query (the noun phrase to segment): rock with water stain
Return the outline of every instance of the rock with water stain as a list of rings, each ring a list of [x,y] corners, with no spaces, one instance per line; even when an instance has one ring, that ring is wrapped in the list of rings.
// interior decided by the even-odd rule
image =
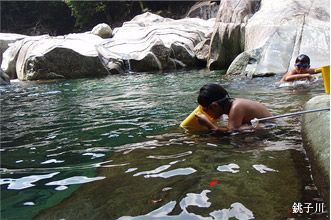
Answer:
[[[17,78],[16,67],[18,57],[20,53],[20,51],[23,45],[26,44],[30,45],[31,42],[37,42],[45,38],[49,38],[51,36],[47,35],[42,35],[40,36],[30,36],[32,37],[26,36],[25,38],[16,40],[16,41],[10,44],[9,48],[7,48],[3,54],[3,59],[1,64],[1,68],[10,78],[11,79],[15,79]]]
[[[197,57],[194,49],[200,42],[211,36],[212,28],[214,24],[214,19],[205,20],[198,18],[188,18],[176,20],[165,18],[148,12],[137,16],[130,21],[124,23],[122,27],[114,29],[112,38],[104,41],[100,46],[106,49],[100,53],[104,61],[113,61],[123,60],[128,63],[127,67],[129,67],[131,71],[138,72],[171,69],[176,69],[184,67],[196,67],[204,64]]]
[[[16,42],[17,40],[21,40],[29,36],[19,34],[11,33],[0,33],[0,62],[2,62],[2,54],[8,49],[11,44]]]
[[[299,1],[297,0],[267,1],[262,0],[260,1],[249,1],[253,3],[256,2],[255,11],[249,18],[242,21],[237,20],[237,25],[240,21],[241,29],[228,29],[227,33],[237,33],[237,39],[230,39],[233,41],[223,44],[216,44],[219,42],[227,42],[221,39],[211,46],[211,51],[215,51],[216,56],[225,56],[227,53],[227,48],[232,48],[236,42],[243,49],[239,55],[232,63],[226,62],[219,58],[215,61],[211,53],[209,62],[211,67],[212,62],[216,62],[214,65],[220,68],[230,66],[226,74],[241,74],[250,77],[261,76],[275,74],[283,74],[294,67],[296,57],[301,54],[306,54],[311,58],[311,67],[319,67],[329,65],[330,49],[330,4],[328,0],[322,0],[317,4],[312,0]],[[246,2],[243,0],[232,1],[232,5],[236,2]],[[217,35],[225,35],[223,30]],[[228,1],[222,1],[223,5]],[[234,50],[238,53],[241,50]],[[246,4],[248,8],[251,6]],[[223,14],[221,10],[219,13]]]
[[[16,73],[16,69],[15,71],[16,65],[17,51],[20,48],[14,47],[11,48],[16,48],[16,51],[11,50],[7,51],[8,48],[13,45],[17,41],[19,41],[29,36],[19,34],[7,33],[0,33],[0,62],[2,62],[4,58],[6,60],[3,62],[7,65],[1,66],[2,70],[6,72],[10,79],[14,79],[17,78]]]
[[[221,1],[216,20],[212,36],[211,41],[207,65],[209,69],[226,69],[229,65],[241,52],[245,50],[245,39],[243,38],[245,31],[245,25],[258,9],[259,7],[259,1],[243,0],[225,0]]]
[[[107,75],[108,73],[100,61],[95,46],[102,41],[101,37],[91,34],[68,34],[70,35],[53,37],[47,35],[32,37],[27,37],[17,42],[5,51],[3,61],[1,66],[4,71],[10,73],[11,75],[16,74],[19,80],[37,80],[60,79],[67,79],[89,77]],[[15,67],[15,73],[13,73],[13,67]]]
[[[124,24],[105,37],[113,37],[104,39],[92,34],[71,34],[67,36],[52,37],[48,36],[27,37],[17,42],[4,52],[1,68],[12,78],[17,77],[22,80],[29,80],[63,78],[77,78],[121,73],[130,71],[139,72],[181,68],[186,67],[207,67],[211,69],[228,69],[227,74],[236,75],[243,75],[247,77],[265,76],[277,74],[283,74],[294,67],[294,61],[299,54],[307,54],[311,59],[311,67],[318,67],[329,65],[330,49],[330,6],[328,0],[321,0],[318,5],[312,0],[283,0],[277,1],[255,0],[222,0],[219,6],[214,3],[201,3],[198,8],[192,8],[191,13],[193,17],[196,11],[204,11],[200,17],[209,18],[214,16],[215,9],[218,8],[217,17],[206,20],[198,18],[188,18],[175,20],[148,13],[141,14]]]
[[[330,111],[320,111],[306,114],[302,115],[302,128],[303,144],[309,158],[311,164],[311,168],[314,179],[314,181],[322,195],[323,200],[329,205],[330,191]],[[304,110],[310,110],[330,107],[330,95],[320,95],[322,96],[317,96],[309,100],[305,105]]]

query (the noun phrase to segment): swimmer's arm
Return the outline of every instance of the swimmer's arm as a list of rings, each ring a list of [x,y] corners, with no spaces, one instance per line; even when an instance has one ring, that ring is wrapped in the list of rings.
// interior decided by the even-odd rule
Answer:
[[[197,114],[196,112],[195,116],[198,120],[198,121],[201,125],[205,126],[210,130],[216,133],[229,133],[230,129],[229,129],[226,127],[219,127],[214,124],[210,121],[206,115],[202,114]]]
[[[282,82],[286,82],[287,81],[286,78],[291,75],[295,74],[295,70],[292,70],[288,72],[282,77],[283,78],[279,81]]]
[[[251,130],[255,128],[252,125],[242,124],[242,121],[241,116],[239,120],[240,121],[234,120],[229,120],[228,129],[229,131],[234,132],[242,132],[246,130]]]
[[[255,130],[255,128],[251,125],[244,125],[240,126],[240,127],[235,130],[241,132],[242,132],[246,130]]]
[[[303,79],[310,79],[310,76],[312,76],[308,73],[303,73],[305,74],[297,74],[285,76],[283,79],[285,81],[293,81]]]

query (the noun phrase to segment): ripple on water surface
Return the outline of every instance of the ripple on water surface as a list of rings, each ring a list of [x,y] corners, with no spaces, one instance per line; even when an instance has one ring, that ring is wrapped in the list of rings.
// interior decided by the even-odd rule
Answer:
[[[46,219],[54,216],[65,219],[81,219],[85,218],[108,219],[167,218],[182,219],[193,218],[202,219],[221,218],[252,219],[279,219],[307,217],[288,213],[295,202],[307,202],[322,201],[312,180],[300,134],[300,117],[277,119],[277,126],[265,131],[220,137],[185,133],[178,125],[197,106],[196,99],[199,88],[207,82],[219,82],[227,88],[231,97],[242,97],[258,101],[265,105],[274,115],[299,111],[305,102],[315,95],[323,92],[323,87],[315,84],[304,88],[293,88],[277,87],[273,84],[278,78],[253,79],[227,79],[216,72],[204,71],[186,71],[166,74],[139,74],[115,76],[98,79],[71,80],[46,83],[14,82],[11,86],[1,88],[1,166],[2,218],[27,218]],[[84,206],[88,200],[90,206]],[[308,215],[314,219],[317,215]]]

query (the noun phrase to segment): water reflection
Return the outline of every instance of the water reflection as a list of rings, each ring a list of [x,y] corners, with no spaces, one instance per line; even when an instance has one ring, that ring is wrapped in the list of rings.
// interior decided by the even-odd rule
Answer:
[[[161,173],[155,174],[151,174],[143,176],[146,178],[155,177],[168,178],[176,176],[185,175],[189,175],[198,171],[192,168],[179,168],[177,169]]]
[[[137,220],[142,219],[146,220],[149,219],[154,220],[159,219],[166,220],[170,219],[181,220],[185,219],[210,220],[227,220],[233,218],[243,220],[254,219],[253,213],[243,205],[237,202],[232,204],[229,209],[216,210],[210,213],[209,212],[210,217],[204,217],[187,211],[188,206],[195,206],[201,208],[207,208],[211,206],[211,204],[208,200],[207,193],[212,192],[209,190],[203,190],[200,194],[190,193],[186,194],[186,197],[181,200],[179,204],[182,211],[179,215],[170,215],[176,205],[176,201],[172,201],[161,207],[145,215],[138,216],[134,217],[128,216],[123,216],[117,220]]]
[[[272,172],[279,172],[279,171],[269,168],[266,166],[261,164],[259,165],[253,165],[253,168],[257,170],[257,171],[261,173]]]
[[[57,181],[53,181],[45,184],[47,186],[57,185],[60,186],[55,189],[58,190],[62,190],[67,189],[66,185],[81,184],[82,184],[99,180],[102,180],[106,178],[104,177],[96,177],[90,178],[83,176],[76,176],[72,177]]]
[[[164,165],[153,170],[147,171],[143,171],[135,174],[132,176],[137,176],[144,175],[145,178],[155,178],[153,177],[169,178],[175,176],[185,175],[189,175],[195,172],[196,172],[196,170],[192,168],[180,168],[165,172],[161,172],[168,169],[173,165],[181,161],[173,161],[172,163],[171,161],[168,165]],[[182,161],[184,161],[183,159]]]
[[[56,173],[52,173],[43,175],[33,175],[20,178],[16,179],[8,178],[0,179],[0,185],[7,184],[8,184],[8,189],[13,190],[19,190],[29,188],[34,186],[36,185],[32,184],[40,180],[45,179],[51,178],[56,175],[60,173],[58,172],[54,172]]]
[[[109,161],[105,161],[97,163],[94,163],[86,165],[62,167],[58,167],[32,168],[14,169],[4,168],[0,168],[0,174],[5,175],[12,174],[31,173],[36,172],[41,173],[39,172],[46,173],[50,171],[64,171],[81,170],[85,170],[93,168],[106,168],[122,166],[126,166],[128,164],[109,164],[114,161],[110,160]]]
[[[227,165],[218,166],[217,169],[217,170],[221,172],[225,172],[238,173],[239,171],[240,170],[236,170],[240,168],[237,164],[231,163]]]
[[[185,133],[178,125],[197,105],[196,98],[199,88],[207,82],[218,82],[225,86],[232,97],[241,97],[261,102],[275,115],[299,111],[305,102],[313,96],[324,92],[323,85],[312,85],[303,89],[275,87],[276,78],[250,79],[229,79],[211,71],[187,71],[178,73],[138,74],[121,75],[97,79],[70,80],[46,83],[17,82],[6,88],[1,88],[1,169],[2,217],[22,219],[116,219],[126,216],[137,218],[214,219],[231,218],[282,219],[298,217],[288,213],[294,202],[310,202],[320,198],[313,182],[300,135],[300,116],[277,120],[277,126],[262,131],[225,136],[217,136]],[[210,184],[213,180],[218,184]]]

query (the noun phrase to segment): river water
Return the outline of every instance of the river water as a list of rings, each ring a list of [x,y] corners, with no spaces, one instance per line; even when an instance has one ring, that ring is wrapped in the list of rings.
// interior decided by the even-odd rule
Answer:
[[[213,136],[205,132],[200,134],[188,133],[178,126],[196,106],[199,88],[208,82],[220,83],[227,89],[231,97],[240,97],[258,101],[264,105],[275,115],[301,111],[304,105],[310,98],[324,93],[322,80],[312,84],[294,87],[278,87],[273,84],[281,77],[273,77],[249,79],[232,79],[222,75],[222,71],[189,70],[163,73],[138,73],[110,76],[104,78],[71,80],[47,82],[13,82],[10,86],[1,88],[1,219],[206,219],[290,219],[328,219],[326,208],[312,179],[309,161],[302,146],[300,115],[277,119],[276,126],[257,132],[249,132],[227,136]],[[297,204],[302,204],[304,213],[293,213]]]

